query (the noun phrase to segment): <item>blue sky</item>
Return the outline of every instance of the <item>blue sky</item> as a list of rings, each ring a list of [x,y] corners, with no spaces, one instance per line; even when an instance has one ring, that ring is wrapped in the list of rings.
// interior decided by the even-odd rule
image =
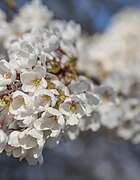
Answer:
[[[56,18],[69,19],[73,19],[82,24],[84,28],[88,31],[92,33],[93,32],[99,31],[100,32],[104,31],[104,30],[108,24],[113,14],[123,8],[127,6],[133,6],[140,7],[140,0],[43,0],[44,4],[48,4],[49,8],[53,10]],[[10,18],[12,17],[13,13],[7,8],[3,2],[5,1],[3,0],[1,1],[0,2],[0,7],[5,10]],[[25,3],[31,1],[29,0],[15,0],[18,8],[22,6]]]

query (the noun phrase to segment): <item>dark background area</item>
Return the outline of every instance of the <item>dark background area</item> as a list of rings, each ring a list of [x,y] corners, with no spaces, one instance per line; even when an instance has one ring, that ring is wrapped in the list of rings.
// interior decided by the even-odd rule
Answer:
[[[101,32],[105,29],[109,22],[113,14],[117,12],[123,8],[129,6],[139,7],[140,9],[140,0],[42,0],[44,4],[45,4],[54,12],[54,16],[55,18],[68,19],[66,20],[72,19],[76,21],[81,24],[84,29],[91,33],[96,32]],[[5,5],[5,0],[0,0],[0,7],[7,12],[8,17],[11,19],[13,15],[13,11]],[[15,0],[16,4],[17,9],[18,8],[31,1],[32,0]]]
[[[61,144],[53,150],[44,150],[44,157],[45,161],[42,166],[30,166],[24,161],[20,162],[16,159],[7,157],[4,153],[0,155],[0,180],[60,180],[140,180],[140,145],[133,145],[129,142],[125,142],[122,140],[101,132],[97,133],[86,132],[82,133],[78,139],[74,141],[69,141]],[[96,32],[103,32],[107,26],[113,14],[117,12],[123,8],[127,6],[133,6],[140,7],[140,0],[43,0],[44,4],[47,4],[50,9],[54,12],[55,18],[67,19],[73,19],[82,25],[83,29],[92,34]],[[10,20],[14,14],[12,10],[6,6],[3,0],[0,0],[0,8],[6,11],[7,14]],[[25,3],[30,1],[28,0],[16,0],[16,4],[17,8],[21,7]]]

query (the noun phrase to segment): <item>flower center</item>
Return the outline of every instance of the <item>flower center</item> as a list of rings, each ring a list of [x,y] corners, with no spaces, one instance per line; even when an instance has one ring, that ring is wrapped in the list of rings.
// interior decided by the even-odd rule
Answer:
[[[129,120],[127,121],[123,124],[124,129],[125,128],[126,129],[130,129],[132,126],[133,125],[131,121]]]
[[[108,101],[110,96],[110,95],[106,90],[101,96],[104,101]]]
[[[52,77],[48,76],[49,77],[46,77],[47,84],[47,88],[50,89],[55,89],[55,85],[52,81]]]
[[[50,119],[55,122],[59,120],[58,119],[56,115],[52,115],[51,114]]]
[[[40,86],[41,78],[40,80],[37,76],[33,81],[34,86],[36,87]]]
[[[70,110],[73,111],[71,110],[76,110],[77,106],[77,103],[73,101],[72,101],[70,105]]]
[[[11,78],[11,75],[13,75],[9,72],[4,74],[4,78],[7,79]]]
[[[60,63],[61,62],[54,61],[52,62],[50,62],[51,69],[48,71],[51,73],[55,73],[55,74],[59,72],[61,68]]]
[[[57,89],[59,93],[58,97],[58,101],[63,102],[66,98],[66,96],[63,90],[59,89]]]
[[[25,105],[25,101],[23,97],[21,95],[18,100],[18,103],[21,105],[19,106]]]
[[[47,95],[43,95],[42,98],[43,101],[50,101],[51,100],[50,96]]]
[[[130,109],[133,111],[135,111],[137,108],[138,107],[134,104],[130,106]]]
[[[9,106],[12,101],[13,100],[9,97],[11,96],[5,95],[5,97],[4,95],[2,99],[0,99],[0,101],[3,107],[4,106]]]

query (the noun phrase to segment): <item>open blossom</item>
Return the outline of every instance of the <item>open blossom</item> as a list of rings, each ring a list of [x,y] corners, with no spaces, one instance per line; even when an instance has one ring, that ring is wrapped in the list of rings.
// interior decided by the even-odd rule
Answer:
[[[28,92],[34,92],[38,89],[45,88],[47,87],[47,82],[44,78],[44,73],[41,72],[40,69],[36,69],[38,70],[34,70],[31,72],[23,72],[20,77],[21,79],[22,85],[23,83],[22,89],[23,91]]]
[[[101,116],[101,115],[98,111],[94,110],[90,115],[91,116],[83,116],[81,120],[82,121],[80,121],[78,126],[81,131],[93,130],[91,131],[96,132],[101,126],[100,122]]]
[[[138,133],[139,135],[140,127],[140,123],[139,119],[140,113],[140,103],[138,99],[133,98],[129,98],[129,99],[124,101],[124,103],[123,101],[121,105],[123,112],[123,118],[119,127],[118,126],[117,135],[125,139],[131,139],[132,137],[132,142],[134,137],[134,143],[138,143],[140,142],[139,137],[140,136],[137,136]],[[136,138],[135,136],[136,135]]]
[[[122,111],[120,107],[115,105],[115,104],[110,103],[112,102],[107,102],[109,103],[101,104],[98,109],[98,110],[101,115],[101,117],[100,121],[102,125],[110,129],[114,129],[114,128],[118,127],[121,121],[121,119],[123,115]]]
[[[22,114],[28,114],[30,112],[31,114],[31,109],[33,108],[32,99],[31,97],[24,93],[20,91],[17,91],[13,93],[12,97],[12,101],[9,108],[10,113],[14,115],[21,115],[22,117]]]
[[[137,118],[138,116],[139,118],[140,112],[140,101],[138,99],[134,98],[130,98],[127,100],[122,102],[122,107],[124,114],[124,119],[128,120],[132,119],[132,120]]]
[[[43,34],[43,40],[42,44],[44,52],[45,52],[47,53],[52,51],[58,49],[58,48],[60,45],[60,39],[59,30],[57,28],[53,28],[55,29],[52,29],[52,31],[45,30]]]
[[[74,140],[79,136],[81,128],[80,130],[79,126],[78,128],[77,125],[68,126],[70,125],[68,125],[65,130],[64,135],[65,136],[69,138],[70,140]]]
[[[46,6],[43,6],[42,2],[39,0],[32,0],[31,3],[25,5],[19,10],[19,14],[17,15],[13,21],[13,24],[16,29],[17,27],[16,31],[20,34],[22,34],[26,32],[31,30],[34,26],[36,28],[45,27],[51,18],[52,18],[53,14]],[[33,19],[33,15],[34,13],[34,17]]]
[[[13,47],[18,47],[18,49],[13,49],[10,53],[11,58],[10,62],[11,64],[15,63],[17,63],[13,65],[18,69],[32,69],[32,67],[36,65],[37,61],[37,54],[32,45],[26,41],[18,41],[20,42],[15,42],[15,45],[17,45]]]
[[[133,78],[129,76],[129,77],[118,71],[114,71],[108,75],[105,80],[105,84],[107,84],[114,88],[117,92],[121,92],[121,93],[126,95],[129,94],[130,89],[133,83]]]
[[[139,134],[140,130],[140,124],[139,119],[133,119],[135,120],[128,119],[130,120],[122,120],[121,124],[120,125],[117,130],[117,134],[120,138],[121,137],[126,140],[132,139],[132,143],[134,139],[134,143],[139,143],[140,141],[137,135]]]
[[[53,137],[57,136],[63,128],[63,127],[65,123],[64,117],[63,116],[60,111],[59,111],[56,109],[49,107],[42,115],[40,119],[37,119],[34,123],[35,128],[39,130],[51,130],[51,132],[50,136]]]
[[[85,110],[86,117],[87,116],[91,116],[91,114],[95,109],[97,105],[98,105],[100,101],[99,97],[94,94],[94,93],[88,91],[84,93],[79,96],[80,95],[78,95],[83,101],[84,106]]]
[[[8,87],[5,86],[8,85],[15,81],[16,77],[16,72],[11,66],[10,68],[10,64],[5,60],[1,60],[0,63],[0,91],[4,90]]]
[[[122,116],[122,111],[119,105],[120,105],[118,99],[116,97],[116,93],[113,88],[109,87],[111,86],[102,85],[96,88],[95,88],[94,92],[99,96],[101,100],[99,105],[98,107],[98,111],[101,115],[100,119],[100,123],[104,126],[110,129],[117,128],[121,120]]]
[[[45,89],[39,89],[41,90],[37,90],[34,95],[34,104],[36,108],[37,113],[38,112],[41,111],[45,111],[46,108],[50,106],[53,107],[56,105],[57,100],[58,99],[54,96],[60,94],[56,91],[58,90],[53,90],[53,91]]]
[[[109,101],[113,103],[117,102],[116,101],[116,94],[115,90],[111,87],[106,85],[102,85],[100,86],[94,90],[94,93],[98,95],[101,99],[101,100],[106,102]]]
[[[14,157],[20,157],[21,159],[25,157],[28,160],[29,157],[28,156],[32,154],[32,160],[29,161],[30,164],[34,164],[34,160],[37,159],[37,162],[40,158],[38,157],[42,156],[42,151],[44,143],[43,134],[41,131],[37,131],[37,130],[32,128],[28,128],[20,132],[21,131],[15,131],[11,133],[9,137],[8,146],[6,148],[6,152],[8,155],[13,154]],[[31,150],[32,148],[32,152]]]
[[[59,29],[63,39],[65,42],[70,43],[68,42],[72,43],[76,42],[79,38],[81,34],[81,28],[79,24],[77,24],[73,21],[66,22],[66,21],[57,20],[53,20],[49,23],[49,27],[52,28],[57,27]]]
[[[63,114],[67,117],[67,124],[73,125],[78,124],[79,120],[84,114],[85,112],[84,113],[84,108],[82,102],[82,100],[76,96],[71,96],[73,97],[66,98],[64,102],[60,105],[60,110],[62,113]]]
[[[33,122],[37,119],[37,115],[33,114],[32,116],[33,111],[31,110],[29,114],[29,112],[24,114],[21,114],[20,112],[20,114],[13,117],[11,115],[11,121],[9,121],[8,128],[13,130],[14,128],[14,130],[19,129],[23,129],[28,127],[32,127]]]
[[[78,81],[76,82],[71,82],[69,85],[70,92],[72,92],[74,94],[84,93],[88,91],[92,91],[94,89],[93,82],[87,78],[83,76],[79,76]]]
[[[40,28],[47,27],[47,26],[49,22],[52,18],[53,16],[53,12],[48,9],[46,5],[45,7],[42,2],[42,0],[33,0],[29,3],[26,3],[25,5],[21,7],[13,18],[10,22],[8,21],[7,23],[7,18],[5,13],[1,10],[0,11],[0,23],[1,21],[0,28],[0,40],[6,48],[10,49],[8,48],[10,47],[12,42],[13,42],[23,35],[23,34],[31,31],[33,27],[34,28]]]

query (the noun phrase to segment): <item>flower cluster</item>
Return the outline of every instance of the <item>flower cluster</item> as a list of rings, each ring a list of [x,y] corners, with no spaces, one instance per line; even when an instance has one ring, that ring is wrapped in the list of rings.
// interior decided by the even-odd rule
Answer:
[[[130,8],[118,13],[113,19],[111,25],[106,31],[106,32],[100,35],[95,35],[92,37],[85,37],[79,40],[78,48],[79,48],[80,61],[78,61],[78,67],[80,71],[84,72],[93,78],[99,83],[107,84],[112,87],[114,87],[117,93],[120,103],[114,107],[110,106],[102,106],[100,110],[101,110],[102,117],[101,124],[106,127],[110,129],[115,129],[118,136],[127,139],[131,139],[135,143],[139,143],[140,141],[140,95],[139,91],[140,87],[140,73],[139,69],[140,65],[140,37],[139,33],[140,17],[140,11],[135,8]]]
[[[139,45],[140,41],[139,32],[139,21],[140,13],[131,9],[117,15],[114,19],[112,25],[104,34],[91,37],[81,36],[81,27],[73,21],[52,20],[53,13],[38,0],[32,0],[30,3],[22,7],[11,22],[7,22],[5,13],[0,10],[0,40],[7,50],[8,58],[0,60],[0,153],[4,150],[8,156],[12,155],[21,160],[24,158],[31,164],[42,163],[43,159],[42,152],[44,147],[51,148],[60,142],[61,139],[67,137],[73,140],[79,135],[80,131],[85,131],[90,130],[94,132],[99,130],[102,126],[116,131],[117,135],[126,139],[132,139],[134,143],[140,143],[140,96],[139,92],[140,82],[139,63],[140,65]],[[91,77],[90,79],[86,76],[78,75],[80,71]],[[135,20],[130,22],[130,16]],[[33,18],[34,12],[36,12]]]
[[[49,26],[49,29],[42,28],[38,29],[34,29],[29,33],[24,34],[23,36],[11,43],[8,52],[10,61],[8,63],[4,58],[0,62],[0,149],[1,153],[5,149],[7,156],[11,155],[22,160],[24,157],[30,164],[43,163],[42,151],[44,147],[52,147],[59,142],[63,134],[67,134],[71,138],[75,138],[75,133],[73,134],[71,129],[80,126],[82,130],[85,129],[92,129],[95,131],[99,129],[100,125],[98,117],[99,112],[97,108],[105,104],[101,101],[103,100],[115,103],[115,95],[113,89],[107,86],[96,86],[87,78],[83,76],[78,76],[76,68],[76,63],[78,59],[76,46],[76,42],[80,34],[80,26],[71,21],[67,23],[66,22],[52,21]]]
[[[49,23],[53,16],[53,13],[47,8],[48,7],[43,5],[41,0],[32,0],[31,2],[24,5],[23,7],[18,10],[16,15],[14,16],[12,21],[7,21],[6,14],[1,9],[0,12],[0,42],[2,42],[6,48],[8,48],[10,42],[23,35],[24,33],[29,32],[30,32],[33,27],[36,28],[46,27],[48,23]]]

